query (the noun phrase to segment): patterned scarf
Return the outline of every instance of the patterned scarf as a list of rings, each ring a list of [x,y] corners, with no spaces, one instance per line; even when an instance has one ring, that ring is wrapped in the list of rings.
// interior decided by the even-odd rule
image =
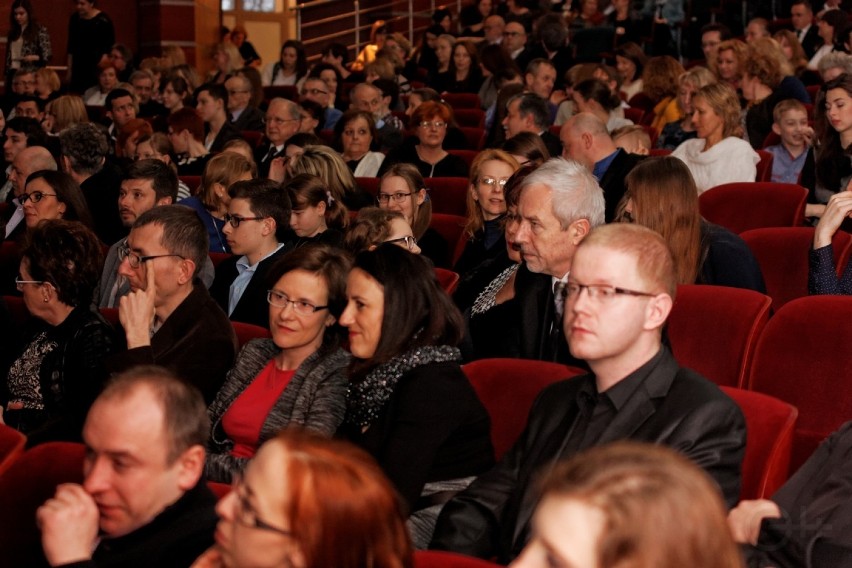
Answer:
[[[404,353],[377,367],[366,376],[364,380],[349,386],[347,397],[348,409],[345,421],[363,428],[369,426],[377,417],[393,393],[399,379],[405,374],[413,369],[426,364],[460,361],[461,356],[459,348],[443,345],[445,346],[424,346],[415,348]]]

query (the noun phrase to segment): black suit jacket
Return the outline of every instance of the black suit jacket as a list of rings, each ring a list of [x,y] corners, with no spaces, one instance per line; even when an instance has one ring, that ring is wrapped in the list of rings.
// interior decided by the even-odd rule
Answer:
[[[638,163],[644,159],[644,156],[629,153],[623,150],[620,150],[599,181],[599,184],[604,191],[605,205],[605,221],[610,222],[614,219],[616,214],[618,205],[626,191],[625,179],[627,175]]]
[[[263,132],[265,127],[264,122],[264,113],[256,107],[252,106],[248,106],[239,116],[236,120],[232,120],[231,123],[237,131],[242,131],[247,130]]]
[[[551,326],[555,310],[553,296],[552,279],[550,275],[531,272],[523,263],[516,274],[515,286],[516,294],[515,299],[520,316],[518,334],[510,333],[506,337],[518,338],[517,346],[506,346],[507,357],[511,357],[551,361],[572,365],[585,367],[584,363],[580,362],[571,356],[560,325],[556,338],[551,337]]]
[[[577,396],[584,384],[594,380],[594,375],[585,375],[549,386],[539,395],[530,412],[526,428],[514,446],[490,472],[481,476],[464,491],[447,503],[440,515],[430,548],[447,550],[487,559],[496,555],[502,562],[516,557],[526,543],[527,526],[539,497],[535,481],[540,473],[550,468],[557,460],[570,457],[561,453],[579,415]],[[661,444],[679,451],[705,470],[719,485],[729,504],[737,502],[740,489],[740,469],[745,447],[745,423],[740,408],[712,383],[691,370],[680,368],[668,350],[651,360],[652,369],[594,443],[598,445],[619,440],[630,440]]]
[[[815,53],[824,43],[822,39],[818,34],[818,27],[816,21],[810,26],[810,27],[804,37],[800,42],[808,59],[811,59]]]
[[[271,144],[266,140],[262,145],[255,150],[255,159],[258,169],[258,178],[262,179],[268,177],[271,160],[277,157],[284,156],[284,148],[267,159],[267,156],[271,148]]]
[[[562,153],[562,144],[559,138],[546,129],[540,134],[540,136],[552,158],[561,157]]]
[[[292,248],[286,245],[259,263],[245,290],[230,316],[230,320],[252,324],[269,329],[269,308],[266,297],[266,293],[269,287],[266,281],[267,274],[271,266]],[[216,275],[210,289],[210,294],[226,314],[228,310],[230,287],[238,275],[236,264],[240,256],[235,255],[223,261],[216,267]]]
[[[230,140],[242,138],[242,136],[238,129],[235,128],[233,124],[228,121],[226,121],[215,138],[209,150],[212,154],[216,154],[222,151],[226,143],[230,141]]]

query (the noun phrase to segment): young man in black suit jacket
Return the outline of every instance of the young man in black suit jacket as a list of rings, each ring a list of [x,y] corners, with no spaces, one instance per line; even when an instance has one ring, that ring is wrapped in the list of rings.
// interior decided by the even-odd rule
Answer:
[[[657,233],[638,225],[614,224],[594,228],[577,247],[565,287],[563,328],[573,356],[586,360],[592,373],[551,385],[541,393],[531,409],[525,432],[496,466],[447,503],[439,517],[431,547],[484,558],[495,556],[505,562],[519,555],[529,538],[529,522],[539,497],[536,476],[557,461],[590,447],[627,439],[666,445],[679,451],[703,468],[718,484],[729,505],[737,501],[740,489],[740,469],[745,447],[745,421],[739,408],[711,382],[678,364],[661,340],[662,329],[672,308],[676,287],[673,258],[664,240]]]
[[[228,189],[231,200],[224,230],[229,245],[234,256],[220,263],[216,270],[216,276],[210,290],[212,296],[232,320],[268,328],[269,323],[266,274],[275,261],[291,249],[292,243],[286,242],[291,213],[291,203],[287,194],[275,181],[255,179],[235,183]]]

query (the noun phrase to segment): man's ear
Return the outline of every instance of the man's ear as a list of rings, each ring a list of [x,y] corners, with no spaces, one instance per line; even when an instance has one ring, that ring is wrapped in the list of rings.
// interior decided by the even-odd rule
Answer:
[[[193,488],[198,482],[204,470],[205,458],[205,450],[203,446],[199,445],[194,445],[183,452],[178,459],[178,482],[179,488],[183,491],[187,491]]]
[[[588,219],[578,219],[569,226],[570,235],[572,242],[575,246],[579,245],[582,240],[586,237],[592,228]]]
[[[181,261],[180,265],[180,272],[178,278],[178,283],[181,284],[192,283],[196,269],[196,263],[192,259],[186,258]]]
[[[588,149],[592,147],[594,139],[590,132],[584,132],[580,135],[583,142],[584,148]]]
[[[670,313],[673,306],[673,301],[671,297],[668,293],[660,293],[649,300],[646,310],[646,315],[644,329],[649,330],[653,330],[661,328],[665,323]]]

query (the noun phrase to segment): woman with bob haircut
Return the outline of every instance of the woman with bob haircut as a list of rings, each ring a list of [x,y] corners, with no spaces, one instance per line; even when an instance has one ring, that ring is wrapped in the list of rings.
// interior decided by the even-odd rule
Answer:
[[[341,424],[346,409],[347,369],[350,357],[340,346],[343,333],[338,320],[346,304],[346,280],[350,267],[350,258],[342,250],[326,245],[314,244],[291,251],[277,259],[266,275],[270,338],[251,340],[243,347],[209,409],[212,431],[205,468],[208,479],[220,482],[230,482],[233,475],[242,471],[259,446],[285,427],[298,426],[330,437]]]
[[[432,215],[432,204],[428,196],[424,180],[417,168],[408,163],[399,163],[388,169],[381,178],[379,190],[376,200],[380,208],[399,211],[412,230],[422,254],[429,258],[437,266],[443,268],[449,267],[451,253],[447,241],[434,229],[430,227]]]
[[[718,81],[729,85],[734,89],[739,90],[745,63],[748,56],[748,45],[743,41],[736,39],[729,39],[720,43],[717,49],[717,61],[715,70]]]
[[[322,243],[338,247],[342,245],[344,234],[349,223],[348,210],[342,202],[334,197],[320,178],[310,174],[297,174],[283,183],[282,188],[288,195],[292,206],[292,210],[289,222],[291,230],[297,235],[296,248],[311,243]]]
[[[546,146],[538,134],[527,132],[520,132],[504,142],[502,145],[502,149],[516,160],[520,167],[529,165],[537,167],[551,158]]]
[[[359,188],[355,182],[354,176],[341,155],[328,146],[320,145],[308,145],[303,147],[302,152],[289,160],[288,169],[291,176],[299,174],[310,174],[320,178],[325,182],[327,188],[335,199],[340,200],[348,209],[357,210],[364,206],[371,205],[373,201],[370,195]],[[290,155],[288,144],[286,153]]]
[[[682,114],[682,118],[666,124],[656,141],[656,147],[673,150],[684,141],[697,137],[692,120],[694,109],[692,103],[695,93],[703,86],[716,82],[716,77],[708,68],[698,66],[685,71],[678,79],[678,85],[677,104]]]
[[[224,42],[215,45],[212,51],[211,56],[214,64],[214,68],[209,74],[205,83],[222,84],[239,69],[244,66],[244,61],[237,46],[230,42]]]
[[[253,179],[256,175],[256,168],[241,155],[231,152],[225,152],[215,156],[208,161],[201,179],[201,185],[197,194],[178,202],[195,210],[207,230],[210,244],[210,252],[231,252],[223,232],[230,199],[228,189],[234,182]]]
[[[413,568],[413,554],[400,503],[392,486],[374,461],[366,452],[346,442],[329,439],[300,429],[285,429],[262,446],[241,477],[235,480],[233,490],[217,504],[220,519],[217,529],[217,544],[195,561],[193,568],[256,568],[289,567],[312,568]]]
[[[619,206],[618,221],[635,223],[654,230],[662,236],[672,250],[678,284],[704,284],[747,288],[766,293],[760,268],[753,254],[743,239],[725,228],[705,221],[700,215],[698,193],[692,176],[684,163],[673,157],[651,157],[638,164],[626,177],[627,190]]]
[[[754,182],[756,177],[756,166],[759,160],[759,156],[746,141],[741,138],[740,103],[737,95],[732,86],[722,82],[705,85],[695,93],[693,100],[693,117],[692,121],[696,131],[696,138],[684,141],[673,151],[672,156],[679,158],[687,165],[695,181],[699,193],[721,184],[735,182]]]
[[[150,124],[147,120],[139,118],[135,118],[124,124],[119,130],[116,142],[116,156],[128,160],[132,160],[136,155],[138,141],[142,138],[154,134]]]
[[[24,192],[18,196],[24,212],[24,219],[27,231],[31,231],[41,223],[45,221],[62,219],[70,221],[78,221],[89,229],[93,228],[93,219],[85,198],[78,183],[67,173],[53,170],[39,170],[29,175],[26,180]]]
[[[44,128],[48,133],[57,135],[63,130],[75,125],[90,122],[83,99],[76,95],[62,95],[47,103],[46,107],[45,118],[42,124]]]
[[[355,177],[375,177],[385,158],[383,153],[375,151],[379,137],[373,114],[368,112],[356,109],[348,109],[341,117],[335,125],[335,137],[338,141],[337,147],[342,149],[343,158]]]
[[[478,154],[471,167],[470,185],[467,197],[467,221],[465,225],[465,234],[467,242],[461,255],[453,267],[453,271],[459,274],[461,291],[457,288],[453,298],[462,313],[466,310],[485,284],[491,281],[503,268],[500,258],[505,256],[506,246],[504,235],[505,216],[507,209],[503,188],[514,173],[520,166],[514,158],[503,150],[495,149],[487,149]]]
[[[194,175],[202,175],[207,163],[211,156],[204,143],[204,122],[197,110],[191,107],[184,107],[173,112],[166,117],[168,129],[167,135],[172,146],[175,156],[175,162],[179,175],[185,176]]]
[[[93,293],[100,277],[103,258],[102,245],[91,229],[76,221],[50,220],[33,227],[22,250],[16,286],[32,319],[24,334],[17,357],[5,371],[3,394],[1,399],[3,423],[28,435],[29,445],[52,440],[81,440],[82,427],[87,412],[108,376],[102,362],[114,349],[116,343],[114,330],[97,311],[91,308]]]
[[[634,42],[630,41],[617,47],[615,51],[616,68],[622,80],[620,92],[624,95],[625,100],[629,101],[633,96],[643,91],[643,81],[642,79],[644,67],[647,62],[648,58],[642,48]]]
[[[725,505],[713,480],[696,465],[669,448],[633,442],[617,442],[590,449],[556,465],[547,475],[542,484],[542,496],[532,520],[532,537],[521,555],[511,566],[518,568],[542,568],[555,565],[612,568],[627,566],[634,568],[744,568],[742,556],[728,529]]]
[[[191,94],[190,86],[186,79],[176,74],[172,74],[164,79],[160,84],[160,93],[163,106],[172,114],[180,110],[188,105]]]
[[[382,244],[374,250],[358,253],[347,283],[347,306],[340,318],[340,324],[348,328],[350,349],[353,359],[349,369],[350,386],[346,418],[338,434],[360,446],[374,457],[402,496],[410,514],[408,524],[416,547],[425,548],[429,543],[436,519],[448,495],[466,488],[475,476],[489,469],[493,464],[489,416],[460,368],[460,352],[456,346],[462,338],[463,318],[438,283],[432,267],[422,256],[411,254],[397,246]]]
[[[378,173],[380,177],[392,166],[401,162],[413,164],[424,178],[437,177],[468,177],[468,166],[463,159],[444,150],[443,145],[448,129],[453,123],[452,109],[446,103],[435,101],[427,101],[418,106],[411,116],[410,125],[415,132],[415,136],[407,138],[402,145],[388,153]]]

